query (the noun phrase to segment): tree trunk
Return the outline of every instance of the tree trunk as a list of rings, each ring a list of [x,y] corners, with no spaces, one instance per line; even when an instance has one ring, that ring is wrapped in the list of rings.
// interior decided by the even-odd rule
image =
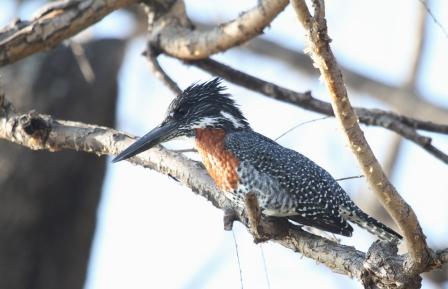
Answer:
[[[106,167],[105,158],[100,159],[94,155],[69,151],[52,153],[46,152],[35,152],[5,141],[0,141],[0,288],[17,289],[51,289],[55,288],[78,289],[83,288],[96,219],[96,213]],[[70,47],[60,46],[44,54],[37,54],[18,63],[0,70],[5,90],[9,98],[18,110],[24,111],[32,109],[61,118],[99,124],[114,127],[117,92],[117,74],[123,58],[124,42],[120,40],[99,40],[85,44],[85,54],[94,72],[95,80],[91,83],[87,82],[80,70],[80,66]]]

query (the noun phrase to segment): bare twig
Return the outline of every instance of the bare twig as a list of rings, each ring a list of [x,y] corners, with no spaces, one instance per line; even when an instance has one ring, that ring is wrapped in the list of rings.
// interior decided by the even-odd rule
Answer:
[[[351,179],[362,178],[365,176],[363,175],[356,175],[358,176],[353,176],[340,178],[336,179],[335,180],[339,182],[340,181],[350,180]]]
[[[95,80],[95,75],[93,71],[93,69],[85,53],[84,49],[81,44],[75,41],[71,40],[70,39],[69,44],[76,59],[81,72],[85,80],[89,83],[93,83]]]
[[[284,132],[273,140],[277,141],[284,136],[290,132],[294,130],[303,125],[315,122],[321,120],[323,120],[329,118],[329,116],[324,116],[326,117],[322,117],[310,120],[303,122],[300,123],[296,125]]]
[[[171,150],[178,153],[186,153],[191,152],[195,153],[198,151],[194,148],[190,148],[186,149],[179,149]]]
[[[446,28],[442,25],[432,12],[430,8],[429,9],[428,1],[423,0],[419,0],[427,12],[430,16],[433,21],[440,29],[446,38],[448,39],[448,32]]]
[[[146,57],[151,70],[156,77],[160,80],[172,91],[174,95],[179,95],[182,91],[174,80],[168,76],[168,75],[163,69],[160,65],[157,58],[158,56],[155,50],[148,43],[147,48],[147,49],[144,54]]]
[[[422,6],[422,9],[418,9],[418,14],[416,24],[416,30],[417,32],[415,37],[417,40],[415,44],[414,50],[408,77],[404,86],[411,90],[416,90],[417,79],[423,63],[423,54],[426,49],[428,32],[427,34],[427,15]],[[410,94],[414,97],[418,96]]]
[[[385,159],[383,162],[383,167],[385,172],[388,177],[388,178],[392,180],[398,159],[400,153],[403,146],[403,138],[399,135],[394,135],[388,142],[388,150],[387,150]]]
[[[17,21],[12,25],[0,31],[0,66],[12,63],[36,52],[44,50],[53,47],[65,39],[73,36],[88,27],[97,22],[110,13],[120,8],[125,7],[137,2],[136,0],[104,0],[88,1],[71,0],[67,1],[61,1],[52,3],[44,9],[32,20],[28,22],[21,21]]]
[[[271,287],[269,275],[267,264],[266,258],[264,252],[263,245],[261,242],[259,245],[262,259],[264,272],[266,281],[267,288],[270,289],[271,289]]]
[[[411,110],[413,116],[417,118],[430,120],[434,122],[447,123],[448,115],[448,107],[445,107],[431,103],[419,92],[415,90],[403,90],[401,86],[393,86],[368,77],[346,67],[340,66],[346,83],[352,90],[363,92],[361,95],[367,95],[379,100],[393,107],[395,111],[406,114]],[[311,76],[317,76],[318,72],[313,66],[312,61],[303,53],[283,46],[267,39],[258,37],[250,41],[241,48],[260,55],[273,58],[280,61],[296,70]],[[416,106],[420,109],[415,110]]]
[[[206,59],[197,61],[188,61],[187,64],[193,65],[225,79],[236,84],[260,93],[278,100],[294,104],[308,110],[327,115],[334,116],[333,110],[330,104],[321,100],[314,98],[310,92],[300,93],[285,88],[252,76],[211,59]],[[431,139],[421,135],[416,132],[417,129],[448,134],[448,125],[440,124],[424,121],[382,110],[376,109],[355,108],[356,113],[361,123],[368,125],[380,126],[395,132],[418,145],[437,158],[448,164],[448,155],[439,150],[431,144]]]
[[[358,119],[350,103],[340,71],[329,45],[324,9],[320,3],[324,1],[313,0],[314,16],[309,13],[308,8],[304,0],[293,0],[292,3],[300,20],[307,31],[311,57],[319,69],[327,87],[335,113],[335,115],[366,178],[383,205],[399,227],[405,238],[409,253],[412,259],[410,270],[415,273],[420,273],[422,269],[426,267],[431,258],[423,233],[416,216],[412,209],[402,198],[387,178],[369,146],[358,124]]]
[[[241,265],[239,254],[238,246],[237,241],[234,230],[232,230],[232,234],[234,242],[235,252],[236,252],[237,264],[238,265],[240,281],[241,289],[244,289],[243,282],[242,268]]]
[[[260,0],[257,6],[242,14],[237,18],[232,21],[220,25],[206,31],[193,30],[189,20],[185,13],[184,1],[178,0],[168,13],[163,14],[162,18],[153,17],[150,26],[150,41],[152,46],[160,48],[165,53],[178,58],[185,59],[202,59],[211,55],[241,44],[259,34],[263,32],[264,28],[268,26],[271,22],[288,4],[288,0],[278,0],[274,1],[266,0]]]
[[[417,91],[417,82],[419,74],[420,73],[423,61],[423,55],[426,48],[427,38],[427,15],[425,10],[422,6],[421,9],[418,9],[418,14],[416,22],[416,41],[411,62],[410,68],[407,79],[405,81],[402,86],[402,91]],[[403,147],[403,141],[405,140],[398,135],[394,135],[390,141],[389,145],[389,149],[386,156],[383,167],[385,172],[389,179],[393,180],[394,173],[397,167],[396,165],[401,151]],[[403,105],[402,110],[405,114],[412,114],[415,109],[406,105]],[[384,216],[385,210],[376,202],[372,202],[374,206],[371,211],[382,211]],[[408,98],[412,98],[415,100],[421,96],[415,93],[409,93]],[[409,102],[407,101],[403,101],[404,104]]]

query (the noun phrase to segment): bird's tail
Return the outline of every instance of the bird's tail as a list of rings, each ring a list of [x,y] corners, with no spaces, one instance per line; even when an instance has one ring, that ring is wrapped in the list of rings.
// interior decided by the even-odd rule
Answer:
[[[402,236],[390,228],[365,213],[359,208],[354,204],[352,205],[355,207],[342,213],[345,215],[346,219],[354,223],[367,230],[371,233],[377,236],[381,239],[398,244],[402,238]]]

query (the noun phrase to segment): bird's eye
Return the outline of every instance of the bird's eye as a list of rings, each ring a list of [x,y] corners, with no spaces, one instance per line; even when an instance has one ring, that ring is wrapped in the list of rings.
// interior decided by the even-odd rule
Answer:
[[[176,112],[176,116],[179,117],[184,116],[188,111],[185,107],[181,107],[177,109]]]

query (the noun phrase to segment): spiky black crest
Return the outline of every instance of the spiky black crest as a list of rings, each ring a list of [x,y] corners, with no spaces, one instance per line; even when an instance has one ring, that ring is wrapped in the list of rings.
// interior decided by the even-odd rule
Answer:
[[[226,88],[221,83],[221,78],[215,78],[210,81],[203,83],[191,85],[172,101],[168,109],[166,121],[176,121],[180,123],[179,130],[192,130],[196,128],[221,128],[229,131],[234,130],[250,129],[248,122],[230,95],[224,92]]]

